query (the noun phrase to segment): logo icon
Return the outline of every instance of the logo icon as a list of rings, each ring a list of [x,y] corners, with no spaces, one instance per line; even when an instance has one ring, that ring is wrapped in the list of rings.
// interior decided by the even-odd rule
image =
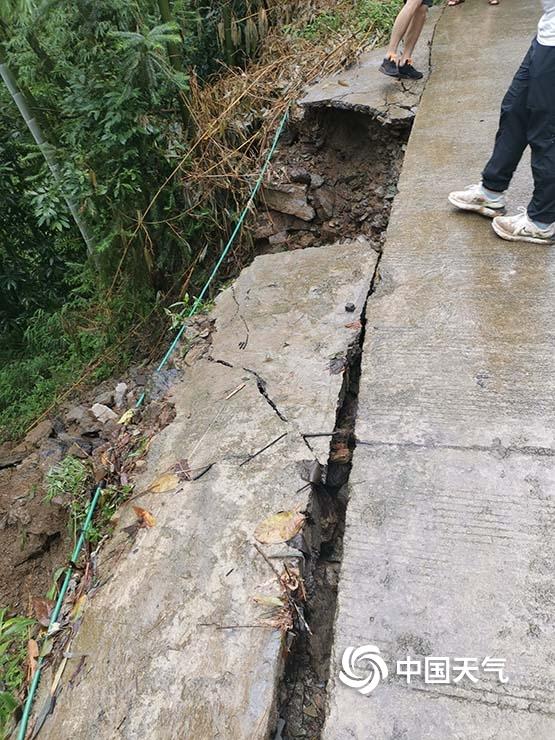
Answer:
[[[365,645],[357,648],[347,646],[342,658],[342,669],[339,674],[340,681],[349,687],[357,689],[362,695],[369,695],[377,686],[380,682],[388,677],[388,668],[380,653],[379,648],[373,645]]]

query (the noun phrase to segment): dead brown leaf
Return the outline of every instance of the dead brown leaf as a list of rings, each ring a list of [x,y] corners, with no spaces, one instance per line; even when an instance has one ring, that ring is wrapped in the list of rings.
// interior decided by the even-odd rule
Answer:
[[[44,627],[48,627],[50,623],[50,616],[55,603],[48,599],[40,597],[34,597],[32,600],[33,611],[38,622]]]
[[[334,444],[330,453],[330,460],[333,462],[345,464],[350,462],[352,457],[352,453],[347,444],[340,442],[334,443]]]
[[[146,528],[150,528],[155,526],[156,522],[155,518],[150,512],[143,508],[134,506],[133,509],[137,517],[138,521],[140,527]]]
[[[77,621],[81,616],[85,605],[87,600],[87,594],[82,594],[75,602],[71,611],[70,616],[70,621],[73,622]]]
[[[356,320],[354,321],[349,323],[345,325],[345,328],[351,329],[358,330],[362,329],[362,324],[360,320]]]
[[[147,490],[147,492],[156,493],[165,493],[174,490],[179,487],[180,479],[176,473],[169,472],[164,474],[153,483]]]
[[[29,639],[27,645],[28,673],[28,680],[30,681],[33,677],[35,673],[37,665],[37,661],[39,656],[39,652],[38,643],[33,639]]]
[[[283,599],[279,597],[275,596],[254,595],[253,600],[256,604],[270,608],[278,608],[280,609],[284,607],[285,603]]]
[[[263,544],[277,544],[286,542],[296,536],[302,528],[305,520],[305,516],[297,511],[281,511],[272,515],[260,523],[256,528],[254,533],[257,540]]]

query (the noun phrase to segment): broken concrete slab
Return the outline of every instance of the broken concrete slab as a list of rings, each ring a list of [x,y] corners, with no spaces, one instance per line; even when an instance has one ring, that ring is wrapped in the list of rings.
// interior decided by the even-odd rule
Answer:
[[[422,99],[409,143],[380,266],[381,281],[368,303],[356,434],[359,441],[353,458],[329,693],[329,713],[323,737],[327,740],[406,738],[421,740],[431,737],[471,740],[555,737],[553,653],[553,547],[555,471],[553,340],[554,309],[549,286],[555,277],[553,253],[499,240],[486,219],[452,212],[445,199],[449,191],[478,177],[493,140],[501,97],[531,38],[540,8],[530,0],[509,0],[493,10],[480,2],[464,4],[464,12],[445,13],[437,27],[433,51],[434,70]],[[435,684],[413,677],[411,684],[396,674],[396,661],[410,658],[425,662],[426,657],[470,658],[481,662],[489,655],[506,661],[507,684],[481,671],[479,680]],[[366,697],[341,683],[338,676],[345,647],[376,644],[389,669],[389,678]],[[477,69],[484,69],[490,56],[505,59],[501,75],[452,76],[453,61],[471,56]],[[525,204],[525,191],[531,192],[530,172],[524,166],[517,174],[512,192]]]
[[[252,602],[255,594],[276,595],[275,577],[252,545],[255,524],[278,509],[307,505],[307,492],[295,493],[303,485],[295,466],[310,453],[298,434],[287,434],[270,453],[240,465],[260,448],[289,430],[258,392],[255,380],[244,372],[201,360],[187,374],[184,384],[176,387],[177,419],[154,440],[149,456],[149,471],[137,488],[141,491],[180,459],[186,458],[194,470],[213,465],[199,481],[184,483],[176,493],[146,495],[137,502],[156,516],[156,527],[140,533],[132,549],[121,560],[112,580],[92,599],[73,650],[87,656],[86,671],[74,687],[64,686],[56,711],[43,730],[45,738],[84,737],[90,732],[101,738],[120,738],[251,737],[254,730],[263,737],[273,720],[272,711],[283,642],[279,631],[263,626],[264,612]],[[123,516],[121,527],[132,522],[132,511]],[[242,389],[229,399],[229,394],[243,385]],[[119,540],[126,536],[120,529]]]
[[[248,369],[259,378],[278,414],[294,424],[304,434],[329,433],[334,429],[336,412],[343,382],[343,374],[350,348],[356,345],[361,329],[357,322],[363,310],[378,261],[378,254],[364,237],[317,248],[256,258],[251,266],[242,272],[235,284],[218,298],[215,311],[216,327],[211,352],[212,359]],[[311,444],[321,463],[326,464],[329,451],[329,438],[311,439]],[[348,304],[354,304],[352,311],[345,310]]]
[[[361,54],[356,65],[351,68],[320,81],[311,87],[298,103],[306,108],[331,107],[362,112],[377,118],[385,124],[400,124],[414,119],[420,98],[430,72],[430,57],[429,50],[432,40],[435,26],[441,13],[441,9],[437,8],[430,11],[428,20],[415,54],[415,66],[424,72],[424,80],[411,82],[395,80],[378,73],[378,69],[385,55],[384,48],[372,50]]]
[[[344,375],[329,373],[330,353],[345,358],[361,327],[345,327],[360,317],[378,257],[367,241],[363,240],[306,251],[259,257],[219,299],[210,319],[215,321],[211,359],[202,359],[185,368],[183,379],[173,390],[177,418],[153,440],[136,492],[142,492],[180,460],[204,475],[167,494],[146,493],[134,502],[154,514],[156,527],[139,531],[129,553],[126,529],[135,519],[131,506],[123,511],[116,536],[104,558],[119,557],[118,568],[91,600],[71,653],[87,656],[84,669],[70,687],[68,669],[53,716],[48,719],[41,735],[52,740],[65,736],[163,740],[222,737],[246,739],[267,737],[276,724],[276,692],[284,655],[282,633],[262,623],[268,614],[252,601],[254,595],[277,595],[276,576],[253,545],[254,528],[269,515],[284,509],[310,510],[313,502],[302,471],[315,455],[300,433],[302,429],[332,432]],[[303,556],[296,543],[264,547],[265,554],[279,567],[284,560],[302,567]],[[308,553],[317,545],[317,525],[307,529]],[[330,442],[329,436],[318,446],[325,461]],[[356,313],[346,313],[345,303],[355,302]],[[48,678],[43,679],[43,691],[48,691]]]

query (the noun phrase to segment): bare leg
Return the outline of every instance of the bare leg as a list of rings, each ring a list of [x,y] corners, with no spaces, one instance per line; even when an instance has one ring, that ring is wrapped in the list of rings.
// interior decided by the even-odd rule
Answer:
[[[422,6],[422,0],[407,0],[406,4],[397,17],[392,30],[391,38],[387,53],[388,58],[396,58],[401,41],[405,35],[416,13]]]
[[[427,6],[421,5],[413,17],[404,37],[403,52],[399,62],[399,66],[404,65],[406,61],[410,59],[423,28],[427,15]]]

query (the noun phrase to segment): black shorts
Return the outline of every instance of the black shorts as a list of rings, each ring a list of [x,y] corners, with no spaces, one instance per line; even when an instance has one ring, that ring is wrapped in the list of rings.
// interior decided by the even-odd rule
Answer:
[[[422,0],[422,4],[428,6],[428,7],[432,7],[433,3],[433,0]],[[407,0],[404,0],[404,4],[406,4]]]

